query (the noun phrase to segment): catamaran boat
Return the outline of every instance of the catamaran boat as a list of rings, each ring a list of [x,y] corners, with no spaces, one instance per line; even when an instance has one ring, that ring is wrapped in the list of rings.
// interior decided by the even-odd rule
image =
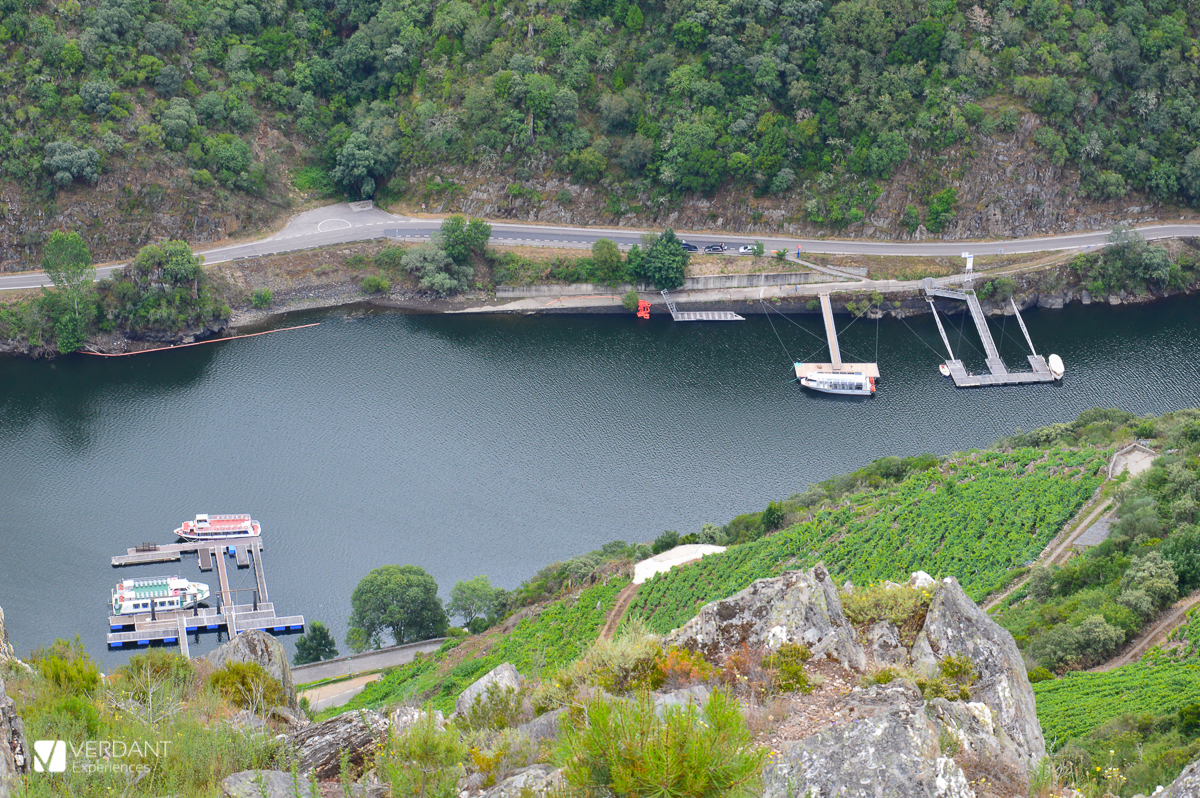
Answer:
[[[859,372],[849,373],[818,372],[810,372],[799,380],[802,386],[825,393],[845,395],[868,396],[872,395],[876,392],[875,377]],[[803,364],[795,364],[799,367]]]
[[[193,582],[178,576],[138,579],[127,579],[117,584],[112,593],[112,610],[114,615],[127,615],[185,609],[192,607],[210,596],[209,586],[203,583]]]
[[[174,531],[176,535],[190,542],[219,541],[231,539],[259,537],[261,533],[261,525],[248,514],[216,515],[198,514],[193,521],[186,521]]]

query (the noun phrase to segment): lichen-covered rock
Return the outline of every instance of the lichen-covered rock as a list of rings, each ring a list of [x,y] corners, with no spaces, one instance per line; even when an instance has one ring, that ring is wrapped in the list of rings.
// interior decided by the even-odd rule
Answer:
[[[518,726],[517,731],[525,735],[536,744],[544,740],[554,740],[558,738],[560,718],[566,711],[563,707],[548,712]]]
[[[1045,756],[1045,743],[1036,714],[1035,700],[1022,657],[1010,633],[998,625],[968,597],[953,577],[944,579],[932,601],[922,629],[911,651],[914,669],[929,675],[937,673],[939,662],[949,656],[964,655],[971,660],[980,676],[970,689],[972,700],[989,706],[1000,725],[1016,747],[1022,780],[1027,780],[1029,771]]]
[[[14,652],[10,643],[5,624],[4,612],[2,607],[0,607],[0,662],[14,658]]]
[[[16,711],[13,700],[6,694],[4,681],[0,678],[0,798],[8,798],[16,792],[16,781],[20,775],[28,771],[28,749],[22,720]]]
[[[793,571],[774,578],[757,580],[746,589],[728,598],[705,605],[697,616],[667,637],[666,643],[699,650],[713,661],[743,645],[774,649],[787,642],[804,643],[815,657],[828,656],[855,670],[862,671],[866,665],[866,656],[842,612],[837,587],[823,567],[818,566],[808,571]]]
[[[1154,798],[1197,798],[1200,794],[1200,757],[1185,768],[1181,774],[1162,792],[1158,793]]]
[[[889,621],[880,621],[867,628],[865,635],[867,655],[872,662],[881,667],[896,666],[903,666],[907,664],[907,649],[903,646],[898,628]]]
[[[423,709],[402,706],[397,708],[391,713],[389,720],[393,734],[397,735],[403,733],[414,725],[428,717],[428,713]],[[434,722],[437,730],[443,730],[445,726],[445,720],[443,714],[440,710],[434,710],[433,715]]]
[[[563,770],[540,764],[518,770],[484,792],[481,798],[541,798],[560,791],[564,785]]]
[[[294,798],[294,796],[307,796],[316,787],[309,778],[297,775],[294,779],[290,772],[264,770],[248,770],[235,773],[225,778],[220,784],[221,798]]]
[[[513,665],[505,662],[494,668],[463,691],[455,701],[455,710],[457,714],[464,715],[468,712],[477,697],[484,695],[490,686],[495,683],[500,689],[519,689],[521,682],[521,677]]]
[[[303,773],[310,773],[320,780],[335,778],[340,774],[343,752],[351,764],[359,768],[365,760],[365,755],[376,743],[384,738],[387,732],[388,720],[379,713],[369,710],[360,710],[345,713],[318,724],[312,725],[294,733],[288,738],[296,759],[297,769]]]
[[[973,701],[949,701],[945,699],[935,699],[927,704],[926,712],[945,732],[953,737],[967,761],[987,762],[992,771],[1007,774],[1009,781],[1019,784],[1028,782],[1028,773],[1024,766],[1025,758],[1022,750],[997,721],[994,711],[985,703]]]
[[[853,719],[789,745],[768,765],[764,773],[763,798],[792,798],[805,795],[847,798],[974,798],[974,793],[960,767],[940,750],[938,726],[925,714],[920,694],[905,684],[872,689],[853,705]]]
[[[298,708],[296,692],[286,652],[281,643],[271,635],[260,630],[250,630],[241,633],[209,654],[206,659],[217,669],[230,662],[244,663],[249,662],[257,663],[273,678],[280,682],[288,698],[288,706],[294,710]]]
[[[702,707],[707,703],[711,695],[709,688],[703,685],[695,685],[690,687],[668,692],[657,692],[652,694],[656,713],[660,715],[669,707],[685,707],[689,706]]]

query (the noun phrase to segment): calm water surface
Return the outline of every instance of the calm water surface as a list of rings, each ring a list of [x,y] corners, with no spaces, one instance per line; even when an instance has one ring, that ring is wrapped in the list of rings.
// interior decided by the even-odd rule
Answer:
[[[116,360],[75,356],[50,363],[0,359],[0,596],[18,653],[79,633],[89,650],[111,665],[126,655],[103,653],[108,593],[119,577],[178,573],[215,584],[215,574],[200,577],[194,561],[114,571],[108,558],[142,541],[172,542],[170,531],[197,512],[250,512],[263,523],[268,585],[278,611],[327,621],[341,642],[354,584],[372,568],[389,563],[416,563],[434,574],[445,595],[456,580],[482,574],[510,589],[546,563],[592,549],[611,539],[650,540],[665,529],[693,532],[704,522],[721,522],[883,455],[956,451],[989,444],[1004,433],[1069,419],[1092,405],[1118,406],[1143,415],[1200,404],[1200,304],[1179,298],[1144,307],[1075,306],[1025,315],[1035,345],[1062,356],[1069,372],[1061,385],[959,391],[937,373],[933,319],[858,321],[842,335],[844,358],[877,359],[884,377],[878,396],[868,400],[813,396],[790,382],[789,357],[826,359],[819,317],[754,317],[740,324],[674,324],[661,315],[645,323],[623,316],[481,317],[346,313],[315,315],[319,328]],[[993,332],[1011,368],[1025,368],[1019,328],[1012,319],[994,322]],[[976,333],[953,318],[948,331],[971,369],[985,368]],[[242,571],[234,587],[252,583]]]

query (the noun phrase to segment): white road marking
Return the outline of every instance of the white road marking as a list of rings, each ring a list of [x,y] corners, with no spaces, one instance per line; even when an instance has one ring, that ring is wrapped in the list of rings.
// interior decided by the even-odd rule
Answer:
[[[330,232],[338,230],[348,229],[352,227],[351,223],[345,220],[336,218],[324,220],[318,224],[317,232]],[[333,227],[326,229],[325,225],[332,223],[340,223],[342,227]]]

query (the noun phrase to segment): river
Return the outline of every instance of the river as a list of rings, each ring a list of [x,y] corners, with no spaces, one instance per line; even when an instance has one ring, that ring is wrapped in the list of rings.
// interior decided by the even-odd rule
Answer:
[[[819,317],[755,316],[736,324],[674,324],[667,317],[415,315],[346,310],[290,318],[289,325],[319,319],[320,327],[127,358],[68,357],[54,361],[0,360],[0,602],[17,653],[78,633],[91,653],[111,667],[126,656],[103,651],[109,590],[125,574],[199,576],[194,560],[115,572],[108,558],[144,541],[171,542],[170,531],[197,512],[251,512],[263,524],[267,583],[278,612],[326,621],[342,644],[353,586],[372,568],[389,563],[421,565],[436,577],[444,598],[456,580],[486,573],[495,584],[511,589],[547,563],[588,551],[611,539],[650,540],[667,528],[689,533],[705,522],[721,522],[882,456],[950,452],[988,445],[1004,433],[1071,419],[1088,406],[1118,406],[1143,415],[1200,404],[1200,316],[1196,299],[1181,297],[1146,306],[1078,306],[1025,314],[1038,351],[1061,354],[1068,372],[1062,384],[959,391],[935,370],[941,354],[932,318],[855,322],[841,337],[844,358],[878,359],[883,378],[877,397],[863,400],[812,395],[790,381],[789,356],[827,360]],[[976,371],[984,368],[977,335],[956,316],[948,323],[952,341]],[[992,330],[1011,368],[1025,368],[1019,327],[996,319]],[[242,571],[235,587],[252,583]]]

